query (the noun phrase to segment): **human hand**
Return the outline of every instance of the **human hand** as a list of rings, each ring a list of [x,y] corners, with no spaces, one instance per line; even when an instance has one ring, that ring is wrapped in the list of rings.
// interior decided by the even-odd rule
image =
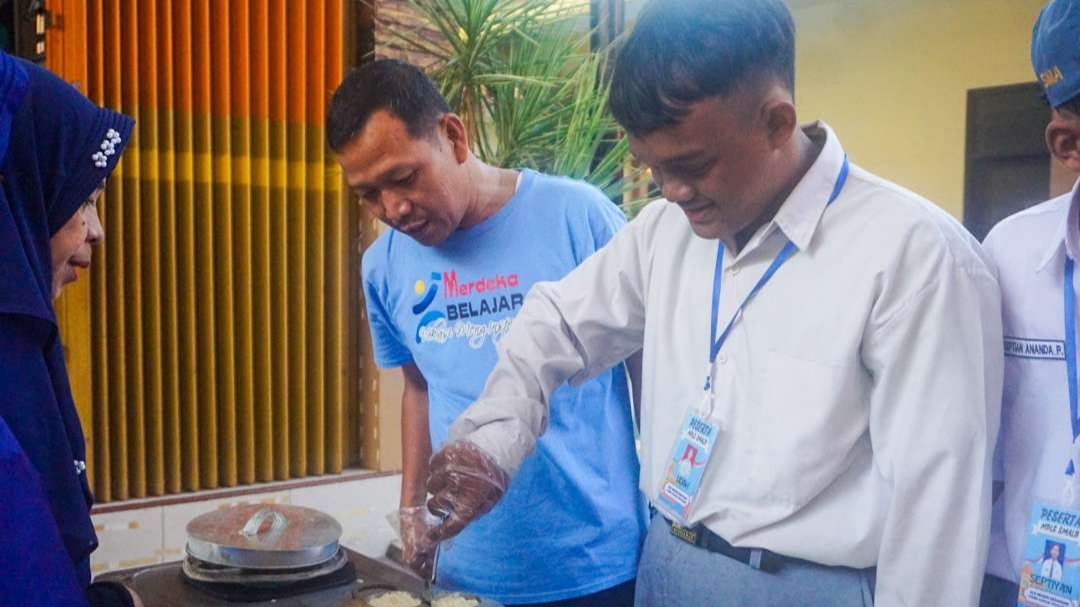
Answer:
[[[428,502],[428,508],[433,514],[442,517],[442,521],[427,533],[428,540],[436,544],[457,535],[470,523],[492,509],[506,492],[510,476],[496,464],[493,458],[472,442],[461,440],[446,446],[433,456],[429,466],[428,490],[432,495]]]
[[[440,521],[430,514],[424,506],[413,507],[403,508],[397,512],[397,526],[403,549],[403,561],[411,569],[425,579],[431,579],[434,566],[434,557],[437,543],[428,538],[428,531]]]

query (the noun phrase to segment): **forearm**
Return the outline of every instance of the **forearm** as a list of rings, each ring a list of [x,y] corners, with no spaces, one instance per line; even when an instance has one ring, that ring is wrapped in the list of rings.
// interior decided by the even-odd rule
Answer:
[[[547,427],[549,398],[553,392],[568,381],[579,383],[589,376],[588,348],[601,349],[598,345],[606,340],[599,336],[584,337],[576,333],[563,308],[561,283],[536,285],[508,333],[500,340],[498,361],[477,401],[464,412],[452,426],[450,432],[450,440],[466,438],[488,453],[503,470],[513,475]],[[618,336],[616,330],[612,329],[607,337],[613,348]]]
[[[428,474],[428,467],[432,452],[428,419],[428,397],[426,389],[408,385],[408,381],[402,397],[402,416],[401,420],[403,465],[400,507],[405,508],[424,505],[427,495],[426,481]]]
[[[989,544],[990,493],[990,476],[979,455],[987,446],[976,442],[967,445],[968,457],[925,466],[921,475],[914,474],[897,484],[878,559],[878,604],[884,607],[908,605],[943,604],[974,607],[977,603]],[[949,563],[949,575],[941,577],[941,563]],[[919,448],[935,449],[930,444]]]
[[[878,561],[878,603],[883,606],[942,604],[973,607],[977,604],[989,540],[992,462],[1000,405],[1003,360],[999,300],[995,282],[986,274],[947,268],[939,282],[923,290],[886,326],[872,332],[864,353],[875,376],[875,391],[871,405],[871,431],[878,466],[893,488]],[[940,563],[950,563],[949,575],[941,577]]]
[[[546,429],[549,396],[566,382],[577,385],[608,369],[642,347],[645,311],[644,305],[648,261],[641,241],[650,231],[650,225],[638,219],[558,283],[539,283],[534,286],[508,332],[498,343],[498,360],[479,399],[459,417],[450,430],[450,440],[468,439],[493,458],[496,464],[512,476]]]

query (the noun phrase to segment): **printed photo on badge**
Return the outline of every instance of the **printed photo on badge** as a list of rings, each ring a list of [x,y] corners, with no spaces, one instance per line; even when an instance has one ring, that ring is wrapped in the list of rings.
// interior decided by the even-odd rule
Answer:
[[[1080,585],[1077,580],[1078,566],[1080,562],[1080,512],[1055,506],[1047,503],[1036,503],[1033,509],[1024,558],[1021,568],[1020,588],[1016,605],[1023,607],[1073,607],[1080,598]]]
[[[1047,539],[1042,559],[1041,570],[1040,576],[1058,582],[1062,581],[1063,568],[1065,563],[1065,554],[1066,548],[1064,544]]]
[[[666,468],[664,477],[655,504],[668,518],[682,525],[688,524],[693,504],[701,484],[702,478],[713,449],[718,428],[705,414],[696,414],[691,412],[685,421]]]

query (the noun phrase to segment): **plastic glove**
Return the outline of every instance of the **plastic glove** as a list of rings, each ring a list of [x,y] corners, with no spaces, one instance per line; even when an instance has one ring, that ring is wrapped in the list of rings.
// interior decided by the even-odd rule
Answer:
[[[428,532],[439,523],[440,519],[430,514],[424,506],[399,509],[388,517],[402,542],[404,563],[424,579],[431,579],[434,566],[434,560],[437,542],[428,539]]]
[[[471,522],[490,511],[504,495],[509,483],[509,475],[495,463],[494,459],[473,443],[466,440],[460,440],[446,446],[433,456],[429,466],[428,490],[432,495],[428,502],[428,509],[434,514],[442,517],[442,522],[427,532],[429,541],[437,543],[457,535]]]

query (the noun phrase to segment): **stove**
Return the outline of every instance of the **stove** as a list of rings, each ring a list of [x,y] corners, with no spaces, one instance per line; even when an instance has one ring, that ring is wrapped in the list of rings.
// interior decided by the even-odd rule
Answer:
[[[423,592],[423,582],[417,577],[394,565],[368,557],[342,547],[335,558],[308,571],[292,570],[286,573],[254,573],[234,568],[215,566],[193,559],[104,574],[96,579],[119,582],[135,589],[148,607],[227,607],[236,606],[261,607],[361,607],[360,598],[370,596],[378,590],[403,590],[419,594]],[[500,607],[495,602],[483,601],[480,607]],[[238,597],[234,593],[236,588],[243,589]]]
[[[211,596],[229,601],[249,603],[302,595],[340,586],[349,585],[357,579],[356,568],[341,548],[328,562],[312,566],[282,570],[254,570],[208,563],[190,555],[181,563],[181,576],[185,582]]]

